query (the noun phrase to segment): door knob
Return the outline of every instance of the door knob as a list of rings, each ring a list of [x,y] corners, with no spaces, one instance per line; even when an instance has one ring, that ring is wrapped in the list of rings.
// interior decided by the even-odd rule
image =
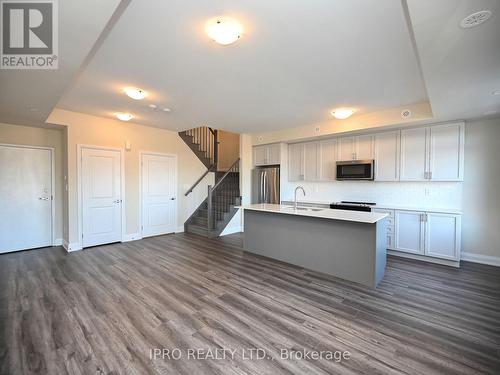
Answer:
[[[50,199],[47,197],[40,197],[37,199],[47,201]]]
[[[169,199],[172,200],[172,201],[177,199],[174,197]]]

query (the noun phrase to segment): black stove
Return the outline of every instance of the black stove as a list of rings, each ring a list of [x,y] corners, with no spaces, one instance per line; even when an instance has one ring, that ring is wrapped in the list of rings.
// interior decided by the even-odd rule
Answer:
[[[330,208],[333,209],[350,210],[354,211],[358,211],[371,212],[372,210],[372,206],[376,206],[376,203],[368,202],[362,202],[346,201],[343,201],[339,202],[335,202],[330,204]]]

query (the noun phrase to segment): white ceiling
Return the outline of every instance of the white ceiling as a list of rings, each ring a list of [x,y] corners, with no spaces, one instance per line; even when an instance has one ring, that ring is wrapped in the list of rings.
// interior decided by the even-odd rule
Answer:
[[[73,80],[115,12],[119,8],[120,0],[64,0],[59,2],[59,70],[0,70],[0,122],[23,125],[44,125],[45,121],[56,105],[58,101]]]
[[[60,68],[56,71],[22,71],[0,70],[0,122],[33,125],[42,125],[54,107],[111,118],[115,112],[129,111],[135,114],[137,123],[176,130],[208,124],[217,128],[239,132],[257,132],[287,128],[331,120],[330,109],[340,106],[354,106],[361,117],[369,113],[382,113],[389,109],[429,101],[436,120],[461,119],[483,116],[485,112],[500,111],[500,95],[492,96],[490,92],[500,89],[500,0],[324,0],[297,1],[283,0],[121,0],[60,0]],[[217,15],[233,16],[242,22],[246,31],[240,40],[231,46],[222,47],[209,40],[204,31],[205,21]],[[477,28],[465,30],[458,27],[459,20],[471,13],[484,9],[493,11],[492,19]],[[121,91],[128,85],[139,86],[151,93],[146,100],[139,102],[127,98]],[[147,105],[152,103],[173,109],[171,113],[150,110]],[[38,109],[31,113],[30,106]]]
[[[73,89],[62,98],[58,107],[103,116],[112,116],[115,111],[130,111],[136,115],[135,122],[170,129],[186,129],[206,124],[231,131],[246,132],[292,127],[331,118],[329,111],[336,106],[353,106],[363,113],[424,101],[427,97],[400,1],[395,0],[293,1],[286,0],[258,1],[237,0],[221,2],[210,0],[150,0],[131,3]],[[233,16],[243,23],[245,33],[235,45],[222,47],[209,40],[204,31],[205,20],[221,14]],[[126,85],[135,85],[150,91],[153,95],[145,102],[133,102],[119,92]],[[172,108],[172,113],[153,112],[146,106],[151,103]]]
[[[494,91],[500,89],[500,0],[409,0],[408,5],[429,97],[435,117],[439,119],[452,119],[480,117],[493,111],[500,113],[500,95],[490,95]],[[466,16],[480,10],[489,10],[494,14],[487,22],[474,28],[464,29],[458,27],[459,22]]]

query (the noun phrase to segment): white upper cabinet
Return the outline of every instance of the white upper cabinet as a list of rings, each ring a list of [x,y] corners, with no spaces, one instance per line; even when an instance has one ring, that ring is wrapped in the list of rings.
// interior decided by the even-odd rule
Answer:
[[[304,180],[304,143],[298,143],[296,144],[290,144],[288,147],[289,154],[288,159],[289,166],[288,177],[289,181],[299,181]]]
[[[424,254],[424,232],[425,230],[423,220],[423,216],[426,213],[414,211],[395,211],[395,229],[396,227],[395,246],[396,250],[411,253],[420,254]]]
[[[374,159],[374,135],[363,135],[361,136],[354,137],[354,153],[355,151],[354,160],[369,160]]]
[[[399,153],[400,131],[394,131],[392,132],[377,133],[374,138],[375,160],[375,181],[399,181]]]
[[[253,146],[253,157],[255,166],[264,165],[269,165],[280,164],[280,155],[281,149],[280,144],[270,144],[272,145]]]
[[[425,216],[426,231],[425,242],[425,255],[453,260],[459,260],[460,244],[461,222],[461,217],[458,215],[435,213],[426,213]]]
[[[401,149],[400,172],[400,181],[422,181],[426,180],[427,174],[427,158],[426,154],[427,136],[427,128],[417,128],[413,129],[407,129],[401,130]]]
[[[374,159],[374,135],[361,135],[363,136],[347,137],[343,137],[338,140],[338,160],[343,161],[355,160],[359,160]]]
[[[331,181],[335,180],[336,176],[337,147],[337,139],[328,139],[330,140],[321,141],[319,144],[319,179],[323,181]]]
[[[338,160],[340,161],[344,161],[355,160],[355,152],[354,137],[345,137],[338,139]]]
[[[463,123],[454,123],[452,124],[447,124],[430,127],[428,131],[429,137],[429,154],[428,179],[435,181],[463,181],[464,145],[464,128]]]
[[[318,148],[319,142],[309,142],[304,144],[304,180],[309,181],[314,181],[318,180]]]

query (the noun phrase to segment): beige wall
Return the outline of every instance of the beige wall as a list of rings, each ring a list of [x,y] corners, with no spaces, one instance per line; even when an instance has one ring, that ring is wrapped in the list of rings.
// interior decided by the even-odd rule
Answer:
[[[500,118],[495,119],[471,121],[466,122],[465,149],[465,164],[463,192],[462,250],[467,253],[476,254],[487,256],[500,257]]]
[[[60,241],[63,237],[63,169],[62,165],[63,149],[62,131],[58,130],[14,125],[4,124],[0,123],[0,143],[8,144],[50,147],[54,148],[55,168],[55,195],[54,199],[55,209],[55,239]]]
[[[239,134],[223,131],[219,131],[218,134],[219,145],[218,154],[218,171],[225,171],[232,166],[232,165],[239,156],[240,152],[240,136]]]
[[[140,234],[139,221],[139,151],[145,151],[178,155],[178,212],[177,223],[179,230],[185,221],[206,196],[208,183],[213,184],[213,176],[209,176],[186,198],[184,194],[206,169],[194,154],[175,132],[129,123],[62,110],[56,108],[48,119],[49,123],[67,126],[68,142],[68,182],[69,186],[68,205],[69,241],[72,246],[78,246],[79,242],[78,233],[78,211],[77,176],[77,145],[88,145],[119,148],[125,148],[126,141],[131,141],[132,151],[125,151],[125,207],[126,219],[125,228],[128,235]]]

